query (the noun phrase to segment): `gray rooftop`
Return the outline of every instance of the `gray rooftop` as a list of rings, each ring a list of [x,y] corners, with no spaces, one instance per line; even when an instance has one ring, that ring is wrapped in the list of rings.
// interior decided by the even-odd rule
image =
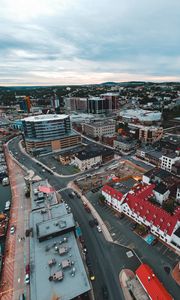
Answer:
[[[32,210],[46,208],[50,206],[51,205],[56,204],[58,203],[57,199],[56,194],[55,192],[48,193],[48,194],[40,192],[39,191],[39,186],[51,187],[47,180],[42,180],[35,182],[31,183],[30,191],[31,193],[31,204]]]
[[[37,237],[40,239],[44,238],[53,234],[56,234],[62,232],[67,229],[75,227],[75,224],[74,219],[72,214],[68,214],[67,216],[67,212],[64,204],[61,204],[61,208],[63,213],[65,213],[61,216],[60,214],[58,217],[44,221],[44,220],[41,222],[36,224],[37,230]],[[52,208],[49,210],[47,210],[47,214],[48,212],[50,217],[52,209]]]
[[[30,289],[31,300],[42,300],[53,299],[70,300],[90,290],[90,285],[79,250],[75,236],[74,231],[68,231],[63,234],[59,233],[59,235],[45,240],[39,243],[36,230],[36,224],[41,224],[41,228],[43,235],[47,222],[50,227],[52,232],[58,219],[64,218],[68,224],[69,215],[72,219],[72,214],[64,215],[65,207],[64,203],[51,207],[51,219],[49,219],[49,213],[42,214],[40,210],[33,211],[30,218],[31,226],[33,229],[33,238],[30,238],[30,278],[31,282]]]
[[[114,188],[119,191],[124,195],[136,184],[137,184],[137,181],[135,179],[131,178],[127,179],[126,181],[124,181],[117,183],[114,184]]]

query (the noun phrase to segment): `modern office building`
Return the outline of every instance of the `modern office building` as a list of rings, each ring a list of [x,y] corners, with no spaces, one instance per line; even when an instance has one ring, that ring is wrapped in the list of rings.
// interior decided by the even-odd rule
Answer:
[[[64,98],[65,105],[65,109],[68,111],[83,112],[87,112],[87,98],[75,97],[70,97],[68,98]]]
[[[117,109],[118,103],[117,96],[112,96],[112,94],[108,95],[109,94],[103,94],[99,97],[89,97],[87,101],[87,109],[88,113],[97,114],[104,114],[111,113],[112,111]]]
[[[41,115],[28,117],[22,120],[23,129],[23,133],[25,144],[27,151],[35,155],[45,152],[50,152],[74,146],[80,143],[81,139],[80,135],[76,134],[71,128],[71,124],[69,116],[67,115],[45,114],[47,115]]]

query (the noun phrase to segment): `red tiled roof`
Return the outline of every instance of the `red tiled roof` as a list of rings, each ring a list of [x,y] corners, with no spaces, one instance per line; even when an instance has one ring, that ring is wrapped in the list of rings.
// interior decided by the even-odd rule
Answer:
[[[156,227],[163,231],[167,234],[171,236],[171,235],[178,220],[180,220],[180,208],[176,209],[173,215],[170,214],[160,207],[157,206],[153,204],[149,201],[148,200],[153,194],[153,190],[155,187],[154,183],[150,185],[144,184],[140,184],[134,187],[133,187],[124,200],[124,203],[128,203],[127,204],[131,210],[146,220]],[[107,185],[105,185],[102,190],[113,197],[120,201],[123,196],[123,194],[122,193]]]
[[[152,300],[173,300],[172,296],[170,295],[162,284],[153,272],[153,270],[146,264],[141,264],[139,268],[136,270],[136,274],[138,278]]]
[[[159,227],[160,230],[164,231],[169,235],[171,235],[177,222],[179,218],[178,213],[173,215],[171,215],[167,212],[161,208],[151,203],[150,201],[143,199],[137,195],[134,195],[129,193],[126,198],[125,201],[128,205],[131,210],[136,213],[143,218],[145,218],[147,221],[152,223],[155,227]]]
[[[115,189],[107,185],[106,185],[102,188],[102,192],[103,191],[110,195],[110,196],[115,198],[116,199],[120,201],[123,196],[123,194],[119,191],[118,191]]]

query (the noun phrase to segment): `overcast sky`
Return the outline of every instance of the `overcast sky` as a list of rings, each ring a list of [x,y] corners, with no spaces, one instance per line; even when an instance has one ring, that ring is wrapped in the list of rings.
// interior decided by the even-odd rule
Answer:
[[[150,80],[155,81],[180,81],[180,0],[51,0],[0,0],[0,85],[28,85],[79,84],[100,83],[106,81]]]

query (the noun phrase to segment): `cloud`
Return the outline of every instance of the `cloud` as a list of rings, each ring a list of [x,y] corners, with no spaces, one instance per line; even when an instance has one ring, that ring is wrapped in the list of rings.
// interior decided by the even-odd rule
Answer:
[[[92,83],[107,81],[136,80],[165,80],[169,78],[180,81],[180,57],[179,52],[180,30],[180,20],[179,16],[180,6],[179,0],[168,1],[164,0],[120,0],[46,0],[33,0],[29,1],[19,0],[1,0],[0,23],[0,84],[19,84],[69,84]]]

